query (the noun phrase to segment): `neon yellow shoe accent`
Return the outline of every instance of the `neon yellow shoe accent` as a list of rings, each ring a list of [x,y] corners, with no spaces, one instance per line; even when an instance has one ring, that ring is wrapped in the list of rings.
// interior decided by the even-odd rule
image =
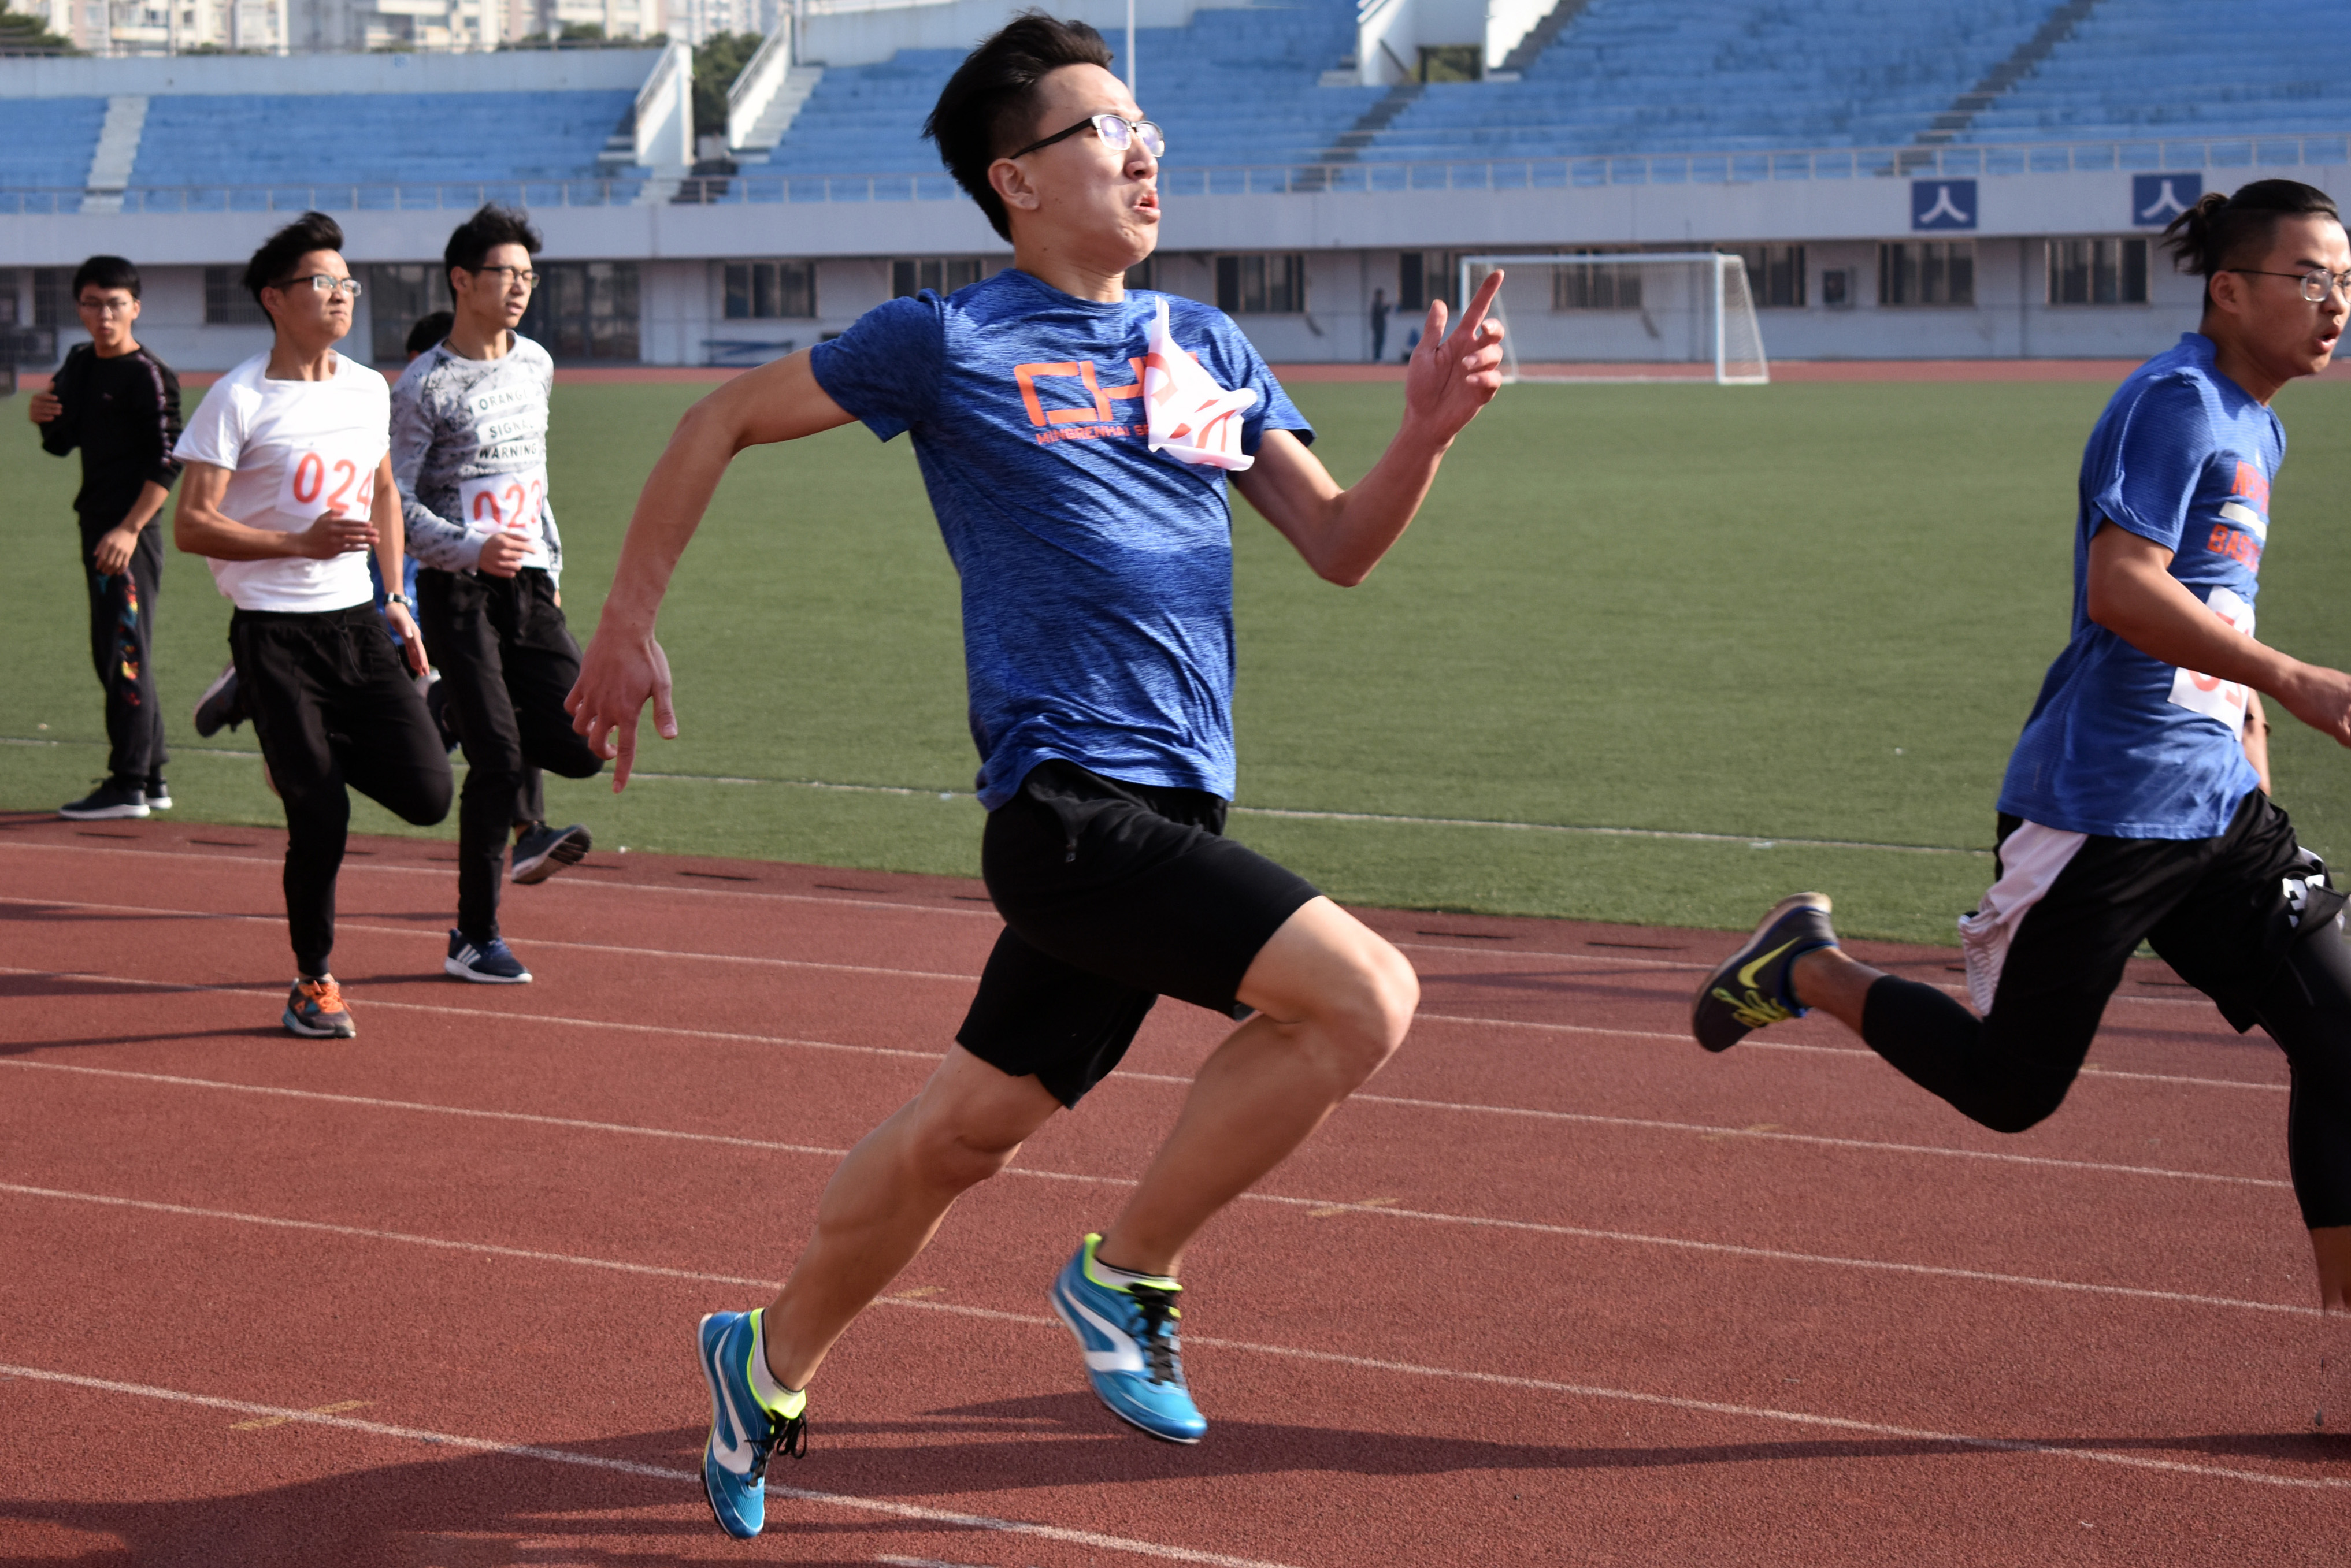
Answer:
[[[763,1338],[763,1309],[754,1309],[751,1314],[753,1333],[748,1336],[743,1375],[746,1385],[764,1410],[779,1421],[789,1421],[799,1417],[804,1413],[808,1401],[808,1390],[786,1391],[786,1397],[781,1405],[769,1405],[758,1392],[759,1380],[752,1376],[751,1356],[760,1353]]]
[[[1741,967],[1737,972],[1737,982],[1743,987],[1753,988],[1758,984],[1758,971],[1802,939],[1799,938],[1791,940]]]
[[[1104,1289],[1131,1294],[1127,1286],[1104,1280],[1095,1272],[1096,1251],[1102,1238],[1098,1233],[1089,1233],[1084,1239],[1082,1251],[1083,1272],[1090,1282]],[[1172,1293],[1182,1290],[1180,1283],[1170,1276],[1144,1276],[1138,1279],[1137,1282]]]
[[[1714,998],[1728,1004],[1737,1021],[1750,1030],[1759,1029],[1796,1017],[1797,1013],[1752,989],[1748,990],[1744,999],[1718,986],[1712,992]]]

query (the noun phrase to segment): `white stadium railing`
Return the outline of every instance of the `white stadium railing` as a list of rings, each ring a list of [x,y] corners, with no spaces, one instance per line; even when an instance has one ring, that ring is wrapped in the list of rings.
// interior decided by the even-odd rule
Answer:
[[[2178,138],[1775,151],[1343,162],[1299,161],[1223,167],[1165,167],[1160,183],[1170,195],[1374,193],[1439,191],[1515,191],[1621,185],[1728,184],[1904,177],[2025,175],[2110,171],[2267,170],[2351,164],[2351,135],[2339,134]],[[624,205],[642,201],[645,176],[562,181],[501,181],[385,184],[303,183],[133,188],[120,194],[123,213],[241,211],[470,209],[489,199],[559,208]],[[915,174],[744,174],[681,180],[672,199],[680,202],[719,204],[960,200],[961,192],[943,171]],[[82,210],[82,189],[0,189],[0,214],[73,213]]]

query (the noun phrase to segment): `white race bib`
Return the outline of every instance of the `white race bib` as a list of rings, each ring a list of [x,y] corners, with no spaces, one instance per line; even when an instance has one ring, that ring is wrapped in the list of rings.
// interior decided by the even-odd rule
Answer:
[[[524,565],[546,566],[541,515],[549,486],[544,465],[459,481],[461,520],[469,533],[479,535],[504,531],[529,540],[532,551]]]
[[[2219,720],[2236,734],[2242,733],[2248,700],[2248,689],[2242,685],[2180,668],[2177,671],[2168,700],[2171,703]],[[2225,586],[2212,589],[2206,604],[2214,615],[2235,630],[2250,638],[2255,631],[2255,607]]]
[[[361,517],[370,514],[381,451],[368,452],[355,447],[325,446],[300,452],[287,466],[277,497],[277,510],[308,524],[327,512],[343,517]]]

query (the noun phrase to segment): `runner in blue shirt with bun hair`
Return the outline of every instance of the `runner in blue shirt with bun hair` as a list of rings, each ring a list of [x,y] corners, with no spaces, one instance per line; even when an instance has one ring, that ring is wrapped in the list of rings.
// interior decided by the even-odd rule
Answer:
[[[945,298],[927,293],[877,307],[840,337],[736,379],[689,410],[645,486],[570,705],[578,727],[627,777],[644,703],[664,738],[679,732],[653,620],[664,586],[734,453],[861,421],[884,440],[908,432],[959,575],[987,884],[1006,925],[956,1043],[921,1093],[852,1150],[820,1199],[812,1238],[772,1305],[704,1318],[698,1345],[715,1416],[702,1473],[714,1513],[738,1538],[759,1533],[768,1457],[804,1447],[807,1386],[835,1340],[926,1243],[957,1195],[1002,1169],[1030,1135],[1113,1070],[1161,994],[1245,1020],[1198,1072],[1176,1124],[1117,1218],[1077,1246],[1048,1292],[1102,1400],[1120,1417],[1160,1439],[1192,1444],[1207,1431],[1183,1376],[1176,1331],[1179,1259],[1201,1226],[1287,1156],[1401,1044],[1417,1002],[1417,978],[1396,950],[1298,877],[1221,836],[1234,786],[1232,566],[1227,476],[1323,578],[1344,587],[1364,579],[1413,519],[1451,441],[1499,387],[1500,327],[1484,318],[1499,277],[1490,278],[1449,337],[1437,303],[1407,373],[1402,429],[1372,472],[1343,491],[1308,450],[1312,432],[1246,337],[1215,308],[1123,285],[1158,238],[1161,134],[1132,99],[1094,29],[1030,11],[979,46],[946,86],[925,130],[1014,252],[1013,267]]]
[[[2068,1092],[2130,955],[2144,940],[2241,1032],[2260,1023],[2290,1062],[2289,1162],[2326,1309],[2351,1310],[2351,962],[2339,921],[2345,899],[2269,795],[2264,693],[2301,722],[2351,746],[2351,674],[2299,661],[2256,640],[2254,606],[2285,432],[2269,402],[2284,383],[2326,368],[2351,308],[2351,244],[2331,198],[2294,181],[2267,180],[2205,196],[2165,234],[2177,261],[2206,282],[2201,326],[2125,379],[2090,436],[2080,477],[2072,639],[2049,671],[2011,761],[1999,801],[1997,881],[1960,926],[1972,1011],[1936,987],[1880,972],[1840,952],[1823,894],[1785,898],[1693,998],[1693,1033],[1710,1051],[1816,1006],[1829,1012],[1906,1075],[1986,1127],[2019,1133],[2052,1115]]]

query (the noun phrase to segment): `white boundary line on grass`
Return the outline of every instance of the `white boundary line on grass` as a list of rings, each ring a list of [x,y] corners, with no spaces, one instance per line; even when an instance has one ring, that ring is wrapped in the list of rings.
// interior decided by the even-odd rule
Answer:
[[[1742,1418],[1980,1449],[2062,1458],[2158,1471],[2311,1490],[2351,1490],[2351,1478],[2294,1476],[2118,1453],[2097,1449],[1923,1429],[1797,1411],[1412,1363],[1201,1335],[1186,1335],[1195,1345],[1441,1382],[1457,1382]],[[773,1282],[549,1252],[532,1251],[350,1227],[327,1227],[256,1216],[233,1216],[249,1222],[337,1231],[365,1239],[759,1289],[774,1289]],[[377,1434],[433,1439],[442,1436],[319,1414],[225,1400],[1,1365],[1,1372],[88,1386],[172,1398],[256,1415],[316,1421]],[[885,1295],[875,1303],[1065,1332],[1057,1321],[1046,1316]],[[687,1479],[692,1476],[623,1461],[578,1456],[560,1449],[530,1449],[478,1439],[460,1439],[464,1446]],[[810,1500],[892,1511],[903,1507],[824,1494],[787,1491]],[[1183,1550],[1131,1543],[1118,1549],[1171,1555]],[[908,1509],[905,1515],[943,1522],[961,1518]],[[1185,1560],[1234,1563],[1235,1559],[1195,1557]],[[176,1206],[137,1204],[141,1208],[176,1210]],[[1055,1528],[1015,1526],[1030,1533]]]
[[[1740,1137],[1768,1141],[2288,1190],[2290,1181],[2230,1174],[1834,1137],[1712,1124],[1700,1124],[1467,1102],[1447,1102],[1359,1091],[1348,1097],[1351,1104],[1510,1117],[1559,1123],[1692,1134],[1708,1137]],[[775,1045],[936,1062],[937,1053],[596,1019],[580,1019],[504,1010],[496,1011],[371,999],[367,1008],[455,1017],[476,1023],[487,1019],[689,1039]],[[71,976],[131,988],[278,1000],[278,993],[234,985],[204,985],[84,975]],[[63,1071],[113,1072],[132,1078],[147,1075],[5,1056],[0,1066],[41,1066]],[[1187,1087],[1193,1080],[1183,1076],[1121,1070],[1122,1080]],[[68,978],[64,972],[0,966],[0,973]],[[194,1079],[172,1080],[158,1075],[157,1079],[217,1087],[245,1087]],[[304,1094],[311,1091],[267,1089],[253,1092]]]
[[[92,1391],[135,1397],[466,1450],[478,1454],[562,1463],[671,1482],[699,1484],[696,1472],[573,1450],[507,1442],[359,1419],[351,1417],[279,1407],[25,1366],[0,1364],[0,1375]],[[1170,1561],[1229,1568],[1286,1568],[1278,1563],[1039,1523],[956,1512],[885,1501],[789,1487],[772,1480],[767,1485],[769,1495],[814,1504],[877,1513],[926,1525],[1007,1533]]]
[[[1968,1281],[1973,1282],[2296,1315],[2315,1315],[2318,1309],[2182,1292],[2029,1276],[1943,1265],[1841,1256],[1554,1223],[1402,1209],[1360,1201],[1250,1191],[1242,1195],[1243,1201],[1308,1210],[1316,1219],[1344,1212],[1390,1216],[1426,1223],[1520,1232],[1765,1261]],[[260,1085],[17,1058],[0,1060],[0,1064],[152,1084],[470,1119],[505,1122],[820,1158],[841,1158],[843,1149],[727,1135],[521,1112],[448,1106],[270,1085]],[[1132,1179],[1015,1166],[1006,1172],[1014,1178],[1130,1189]],[[101,1202],[139,1202],[0,1182],[0,1191]]]
[[[1957,846],[1907,845],[1698,831],[1543,823],[1234,805],[1231,815],[1296,820],[1469,828],[1572,836],[1619,837],[1744,845],[1759,849],[1788,846],[1991,858],[1992,850]],[[971,792],[790,778],[677,774],[632,769],[631,776],[654,780],[732,785],[765,785],[826,792],[971,801]],[[103,749],[105,742],[25,737],[0,737],[0,745]],[[180,751],[193,754],[258,759],[260,752],[210,746],[182,747]]]

